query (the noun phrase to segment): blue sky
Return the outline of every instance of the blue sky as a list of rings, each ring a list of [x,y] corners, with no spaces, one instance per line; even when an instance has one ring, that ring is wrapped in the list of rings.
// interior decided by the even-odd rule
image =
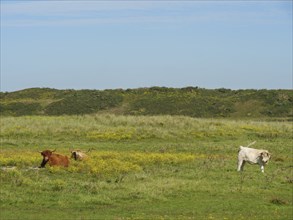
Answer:
[[[205,88],[256,89],[292,89],[292,1],[101,1],[1,1],[1,91],[13,91],[33,87],[47,87],[61,89],[99,89],[132,88],[156,86],[176,87],[197,86]]]

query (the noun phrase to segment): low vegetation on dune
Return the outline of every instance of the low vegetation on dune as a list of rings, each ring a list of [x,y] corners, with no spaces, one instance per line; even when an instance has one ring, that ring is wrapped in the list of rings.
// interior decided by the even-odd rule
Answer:
[[[63,116],[41,116],[1,117],[0,182],[0,219],[125,219],[273,219],[293,219],[292,185],[293,181],[292,170],[292,139],[293,128],[291,122],[281,121],[256,120],[208,119],[180,116],[125,116],[105,113],[100,114]],[[247,145],[256,140],[255,148],[268,149],[272,154],[271,160],[267,166],[264,174],[260,172],[259,166],[247,165],[242,173],[237,172],[237,153],[240,145]],[[76,161],[71,157],[69,167],[51,167],[39,168],[42,158],[39,152],[46,149],[54,150],[58,153],[70,157],[71,149],[79,149],[87,154],[88,158],[82,161]]]
[[[97,90],[60,90],[45,88],[34,88],[13,92],[0,92],[0,114],[9,116],[36,115],[77,115],[101,113],[113,113],[119,115],[181,115],[194,117],[235,118],[280,118],[287,120],[293,117],[292,107],[293,101],[293,94],[291,90],[233,90],[221,88],[222,89],[206,89],[195,87],[177,88],[155,87],[148,88],[105,90],[101,91]]]

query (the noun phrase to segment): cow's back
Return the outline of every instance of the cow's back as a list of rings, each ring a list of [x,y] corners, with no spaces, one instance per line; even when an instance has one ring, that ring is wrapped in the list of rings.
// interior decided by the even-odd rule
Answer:
[[[69,160],[67,156],[65,156],[57,154],[53,154],[50,158],[49,161],[49,165],[52,166],[61,166],[68,167],[69,165]]]

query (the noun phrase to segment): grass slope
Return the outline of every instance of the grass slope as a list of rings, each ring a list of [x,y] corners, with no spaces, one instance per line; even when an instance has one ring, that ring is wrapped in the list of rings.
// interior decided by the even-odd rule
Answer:
[[[105,90],[101,91],[97,90],[60,90],[45,88],[35,88],[7,93],[0,93],[0,113],[3,115],[19,116],[24,115],[74,115],[91,114],[99,112],[127,115],[181,115],[195,117],[202,117],[207,118],[211,117],[224,118],[228,117],[237,118],[283,118],[288,119],[292,117],[293,94],[291,90],[251,90],[205,89],[194,87],[188,87],[179,89],[173,88],[155,87],[150,88]]]
[[[0,219],[136,219],[293,219],[292,185],[293,181],[292,168],[292,123],[243,120],[202,119],[180,116],[120,116],[109,114],[98,114],[81,116],[45,116],[1,117],[0,182]],[[245,145],[255,140],[257,141],[255,147],[267,149],[274,154],[263,175],[257,166],[247,165],[243,174],[236,171],[238,145]],[[39,165],[41,161],[40,150],[56,148],[59,153],[68,155],[71,147],[87,150],[92,149],[89,153],[90,158],[83,162],[72,161],[69,168],[60,168],[30,169]],[[3,169],[11,166],[16,169]]]

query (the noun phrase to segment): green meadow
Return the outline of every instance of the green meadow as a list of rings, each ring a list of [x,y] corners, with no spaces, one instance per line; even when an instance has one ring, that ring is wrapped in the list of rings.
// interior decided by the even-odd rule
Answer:
[[[249,119],[203,119],[184,116],[125,116],[102,114],[71,116],[23,116],[19,117],[5,116],[1,117],[0,181],[0,220],[17,219],[113,219],[117,220],[132,219],[262,219],[293,219],[293,210],[292,135],[293,131],[292,122]],[[256,140],[255,148],[266,149],[272,153],[272,158],[262,174],[258,165],[246,165],[242,173],[237,172],[237,154],[240,145],[247,145]],[[71,161],[69,168],[51,167],[37,169],[41,162],[42,158],[39,152],[46,149],[54,150],[58,153],[70,156],[70,149],[79,149],[89,153],[86,161]]]

